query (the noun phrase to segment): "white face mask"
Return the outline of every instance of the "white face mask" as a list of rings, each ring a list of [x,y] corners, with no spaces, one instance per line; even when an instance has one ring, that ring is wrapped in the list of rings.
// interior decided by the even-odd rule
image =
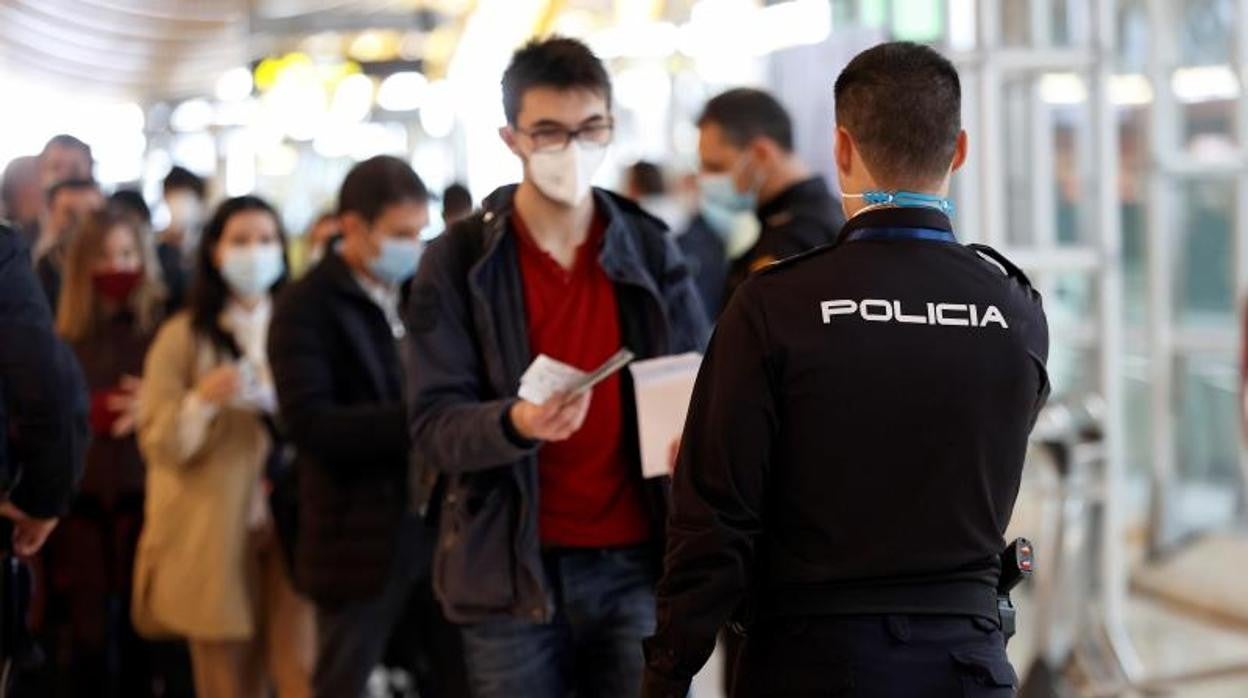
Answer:
[[[580,205],[590,193],[592,180],[606,157],[606,146],[583,145],[575,140],[561,150],[538,151],[531,154],[528,159],[529,172],[534,185],[547,197],[571,207]]]
[[[202,217],[202,206],[193,193],[184,191],[176,191],[168,195],[166,201],[170,214],[171,224],[175,227],[186,229],[195,228],[200,224]]]

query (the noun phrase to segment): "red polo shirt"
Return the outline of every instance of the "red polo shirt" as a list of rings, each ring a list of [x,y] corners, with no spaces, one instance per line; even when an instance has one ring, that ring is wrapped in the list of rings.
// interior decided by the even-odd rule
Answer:
[[[542,544],[549,547],[609,547],[634,545],[650,539],[650,525],[644,509],[640,479],[624,454],[621,384],[618,374],[596,385],[585,423],[579,431],[563,442],[543,444],[538,455],[540,479],[539,527]],[[531,355],[544,355],[586,371],[596,368],[622,346],[615,290],[597,259],[605,236],[605,221],[596,214],[586,241],[578,250],[573,268],[567,271],[537,245],[518,214],[513,216],[517,236]]]

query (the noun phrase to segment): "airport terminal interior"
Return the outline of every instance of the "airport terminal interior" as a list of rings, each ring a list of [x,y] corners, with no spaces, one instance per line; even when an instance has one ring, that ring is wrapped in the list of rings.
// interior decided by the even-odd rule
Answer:
[[[105,195],[131,188],[150,206],[153,231],[184,214],[163,195],[166,175],[177,165],[206,182],[208,204],[255,192],[274,204],[288,233],[292,270],[310,266],[317,219],[334,208],[339,185],[353,164],[376,155],[398,155],[438,196],[453,182],[465,185],[475,201],[522,176],[521,165],[498,137],[505,120],[499,80],[515,49],[532,37],[559,35],[581,39],[606,63],[613,85],[614,136],[595,184],[627,194],[629,167],[640,160],[657,164],[665,183],[642,202],[679,233],[697,211],[698,117],[708,98],[732,87],[757,87],[772,93],[792,116],[796,154],[835,190],[833,81],[854,54],[886,40],[928,44],[950,57],[962,80],[962,122],[970,141],[968,162],[952,177],[953,223],[960,241],[990,244],[1018,263],[1043,295],[1050,325],[1052,397],[1036,423],[1009,536],[1026,536],[1037,546],[1037,572],[1016,592],[1020,630],[1008,647],[1025,696],[1154,696],[1219,698],[1248,697],[1248,454],[1245,450],[1245,300],[1248,283],[1248,0],[0,0],[0,166],[41,153],[51,137],[68,133],[91,146],[95,179]],[[693,681],[695,698],[721,697],[722,652]],[[435,198],[425,240],[444,233]],[[374,695],[391,696],[383,671]]]

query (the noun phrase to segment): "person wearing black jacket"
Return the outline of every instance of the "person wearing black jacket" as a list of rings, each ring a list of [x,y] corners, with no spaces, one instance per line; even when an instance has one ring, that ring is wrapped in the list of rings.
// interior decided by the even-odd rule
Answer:
[[[845,218],[821,175],[811,173],[794,152],[793,126],[788,112],[770,93],[750,88],[736,88],[716,96],[707,103],[699,120],[699,139],[701,214],[713,228],[725,235],[728,271],[722,298],[724,306],[749,275],[771,263],[833,242]],[[756,231],[732,224],[733,216],[753,209],[761,225],[756,239],[735,239]],[[708,309],[717,314],[722,307]]]
[[[676,470],[665,573],[658,590],[658,632],[647,643],[646,698],[684,696],[721,626],[734,617],[746,634],[734,684],[734,696],[847,694],[865,697],[1010,696],[1017,679],[1006,656],[996,594],[1005,532],[1018,491],[1029,433],[1047,396],[1047,326],[1039,295],[1015,266],[993,250],[958,245],[947,214],[949,177],[964,162],[968,140],[960,125],[960,84],[954,67],[931,48],[897,42],[870,49],[852,60],[836,83],[838,169],[851,216],[836,244],[774,265],[745,282],[722,316],[696,385]]]
[[[429,220],[426,186],[404,161],[382,155],[356,165],[345,178],[339,197],[339,219],[344,239],[280,298],[271,325],[269,351],[284,423],[295,449],[299,491],[299,518],[295,557],[296,583],[317,605],[318,646],[313,695],[325,698],[353,698],[362,694],[370,674],[383,657],[388,641],[406,620],[416,620],[418,641],[402,649],[404,667],[412,671],[422,697],[464,696],[453,634],[444,633],[428,585],[434,533],[419,517],[427,496],[412,494],[408,485],[421,483],[419,474],[409,478],[410,446],[403,393],[404,371],[397,348],[406,331],[399,313],[400,286],[414,272],[422,250],[420,233]]]
[[[538,403],[516,397],[522,373],[541,354],[583,370],[592,370],[625,346],[642,359],[702,349],[708,328],[687,269],[662,223],[628,200],[590,186],[611,139],[610,84],[605,67],[582,42],[555,37],[520,48],[504,75],[505,141],[526,166],[523,181],[487,196],[482,209],[432,242],[413,285],[409,307],[410,418],[416,456],[442,473],[434,586],[448,617],[460,624],[471,683],[475,698],[539,698],[637,696],[642,675],[641,641],[654,626],[653,585],[657,579],[666,501],[666,479],[643,480],[631,386],[625,371],[580,394],[555,396]]]
[[[37,553],[68,506],[82,469],[87,438],[88,403],[85,382],[71,351],[55,335],[50,310],[23,243],[12,229],[0,224],[0,474],[6,479],[7,498],[0,506],[0,514],[13,522],[12,550],[25,557]]]

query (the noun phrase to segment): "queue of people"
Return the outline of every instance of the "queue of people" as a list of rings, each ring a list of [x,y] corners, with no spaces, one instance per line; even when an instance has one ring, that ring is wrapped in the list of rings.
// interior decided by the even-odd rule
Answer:
[[[488,698],[641,695],[647,667],[642,645],[662,623],[661,656],[649,657],[652,695],[684,695],[692,667],[738,597],[720,599],[691,645],[682,645],[672,608],[696,608],[692,557],[730,559],[687,542],[717,526],[708,512],[723,511],[733,546],[753,545],[763,505],[756,474],[698,462],[702,455],[724,457],[705,415],[723,415],[725,429],[747,425],[735,412],[700,409],[679,465],[720,479],[683,476],[677,492],[681,530],[669,537],[671,479],[642,477],[632,381],[627,371],[539,403],[516,396],[524,372],[543,354],[588,372],[625,347],[642,360],[706,349],[714,322],[759,272],[786,258],[837,243],[844,221],[841,204],[795,154],[792,121],[776,98],[758,89],[733,89],[710,100],[698,121],[700,174],[684,187],[697,205],[680,212],[657,165],[631,167],[626,197],[592,186],[614,136],[611,80],[602,62],[580,41],[553,37],[520,47],[503,76],[504,142],[523,165],[522,181],[490,193],[477,206],[462,184],[435,196],[404,160],[383,155],[358,163],[345,175],[334,210],[318,218],[295,265],[278,209],[258,195],[232,197],[209,210],[206,181],[176,166],[162,184],[171,224],[157,233],[144,197],[124,189],[107,198],[93,179],[90,147],[71,136],[57,136],[35,160],[14,161],[4,174],[4,205],[15,226],[0,243],[0,264],[24,259],[78,365],[52,385],[70,395],[80,372],[91,438],[76,495],[29,511],[61,521],[36,559],[42,570],[35,629],[48,654],[45,671],[28,670],[16,685],[30,695],[354,698],[376,689],[377,666],[401,668],[413,695]],[[776,413],[750,415],[748,436],[764,441],[778,430]],[[728,316],[741,347],[766,353],[736,308]],[[762,374],[730,395],[742,409],[771,388]],[[447,231],[427,244],[422,237],[438,197]],[[757,369],[715,357],[715,380]],[[695,399],[718,400],[714,386],[700,383]],[[665,555],[682,566],[663,583]],[[731,667],[740,639],[727,636]],[[656,587],[666,594],[656,616]]]

